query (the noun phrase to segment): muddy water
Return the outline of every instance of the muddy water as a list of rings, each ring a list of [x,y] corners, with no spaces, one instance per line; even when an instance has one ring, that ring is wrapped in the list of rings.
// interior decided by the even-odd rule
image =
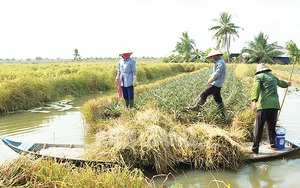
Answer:
[[[6,137],[20,141],[59,143],[76,143],[83,144],[90,143],[93,138],[86,134],[84,121],[80,112],[80,107],[88,100],[96,96],[89,96],[74,100],[71,108],[66,110],[51,108],[53,109],[43,109],[39,112],[25,112],[3,116],[0,116],[0,137]],[[186,187],[209,187],[218,187],[216,181],[220,187],[223,187],[223,180],[226,184],[230,184],[232,188],[239,187],[300,187],[299,173],[300,165],[300,160],[299,156],[295,156],[295,158],[278,160],[269,162],[263,162],[245,165],[238,171],[211,172],[200,170],[186,170],[180,174],[174,174],[170,175],[165,183],[167,185],[171,185],[178,182]],[[296,143],[300,143],[300,128],[298,118],[300,115],[300,91],[295,87],[291,87],[288,91],[278,123],[286,128],[286,138]],[[0,163],[18,156],[0,141]],[[279,88],[280,100],[281,102],[285,91]],[[158,185],[164,181],[164,178],[154,178]]]
[[[48,107],[43,109],[34,110],[34,112],[27,111],[25,112],[1,116],[0,117],[0,137],[6,137],[17,141],[38,142],[61,143],[66,143],[83,144],[91,142],[92,137],[86,134],[84,121],[80,112],[80,109],[85,102],[90,99],[97,96],[87,96],[73,101],[66,104],[67,108],[63,108],[57,105],[51,108]],[[4,161],[19,156],[6,146],[0,140],[0,163],[3,163]]]

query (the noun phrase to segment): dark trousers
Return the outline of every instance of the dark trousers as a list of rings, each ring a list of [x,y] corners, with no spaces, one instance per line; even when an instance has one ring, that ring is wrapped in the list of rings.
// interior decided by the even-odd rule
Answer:
[[[265,124],[267,125],[269,140],[271,147],[276,147],[276,137],[275,126],[276,128],[278,110],[276,109],[265,109],[263,110],[258,110],[256,116],[256,121],[254,137],[253,145],[252,150],[258,154],[259,146],[263,133],[263,129]]]
[[[128,86],[130,87],[122,87],[122,91],[124,100],[134,100],[134,87],[132,86]]]
[[[221,87],[217,87],[213,85],[209,84],[201,94],[200,97],[202,101],[206,101],[208,96],[211,95],[213,95],[214,100],[219,104],[222,103],[221,91]]]

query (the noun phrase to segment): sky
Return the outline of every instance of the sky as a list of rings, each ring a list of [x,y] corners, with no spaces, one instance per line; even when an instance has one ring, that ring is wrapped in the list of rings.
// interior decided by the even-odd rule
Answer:
[[[261,32],[268,36],[268,43],[276,42],[284,47],[287,41],[293,40],[300,47],[300,1],[294,0],[253,0],[249,1],[239,0],[172,0],[25,0],[0,0],[0,59],[23,59],[40,57],[45,58],[73,58],[75,47],[83,58],[98,57],[116,57],[124,47],[128,47],[134,51],[133,57],[165,57],[171,55],[183,32],[188,32],[190,38],[196,42],[196,48],[203,51],[216,46],[216,42],[213,38],[214,32],[207,29],[218,24],[213,19],[220,19],[220,12],[227,12],[232,15],[232,22],[241,28],[238,36],[231,43],[230,52],[237,53],[251,41]]]

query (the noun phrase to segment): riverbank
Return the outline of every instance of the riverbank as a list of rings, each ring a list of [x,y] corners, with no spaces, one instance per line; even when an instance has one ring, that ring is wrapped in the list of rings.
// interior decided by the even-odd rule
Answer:
[[[233,187],[239,187],[244,188],[251,187],[259,187],[262,185],[267,185],[270,187],[296,187],[300,185],[297,179],[298,171],[300,167],[300,158],[288,159],[262,162],[250,164],[246,164],[237,170],[213,171],[208,171],[199,169],[195,170],[187,169],[174,173],[155,176],[156,188],[160,185],[171,186],[175,184],[181,185],[184,187],[206,187],[210,184],[213,188],[219,182],[219,186],[223,186],[223,182]],[[54,111],[48,114],[32,113],[27,112],[2,116],[0,123],[2,127],[0,137],[4,136],[21,141],[45,141],[53,143],[72,143],[87,144],[92,143],[93,138],[86,134],[85,127],[80,110],[83,104],[91,99],[96,98],[98,95],[87,97],[82,97],[74,100],[73,106],[76,107],[66,111]],[[281,115],[280,121],[285,124],[287,131],[287,138],[297,140],[299,133],[297,118],[298,114],[298,108],[300,100],[299,91],[297,91],[297,87],[293,86],[289,90]],[[10,160],[15,157],[9,156],[12,154],[18,157],[12,150],[0,143],[1,157],[6,156],[6,160]],[[279,89],[280,100],[282,100],[284,89]],[[156,173],[153,173],[150,178]],[[54,138],[54,132],[56,136]]]
[[[254,185],[258,186],[267,184],[270,185],[276,185],[292,187],[298,184],[295,181],[299,166],[299,159],[286,159],[272,162],[260,163],[250,165],[246,165],[235,171],[231,171],[225,170],[224,173],[222,171],[212,172],[212,174],[207,171],[197,170],[186,172],[181,177],[177,177],[173,174],[168,177],[169,181],[175,183],[182,183],[178,180],[183,180],[183,185],[190,186],[207,186],[214,176],[219,180],[223,180],[233,186],[240,187],[248,187]],[[44,114],[31,116],[32,122],[28,118],[28,123],[24,123],[23,115],[20,115],[19,123],[23,126],[25,131],[24,134],[15,132],[12,137],[23,140],[23,138],[27,140],[38,139],[41,132],[41,139],[49,140],[51,142],[56,141],[57,143],[61,141],[69,143],[74,142],[78,139],[82,139],[81,141],[86,142],[84,133],[74,134],[73,138],[69,132],[72,128],[77,126],[75,125],[81,122],[77,119],[71,123],[68,130],[59,129],[68,122],[60,122],[64,115],[69,114],[67,110],[66,112]],[[30,122],[34,123],[34,116],[40,116],[41,118],[34,126],[30,126],[26,129]],[[62,134],[55,138],[52,133],[54,126],[57,132],[63,130]],[[85,131],[85,125],[79,125],[81,131]],[[291,136],[292,131],[287,130],[287,136]],[[43,127],[38,126],[40,122],[44,122]],[[185,176],[195,174],[195,178]],[[81,113],[74,113],[72,114],[81,116]],[[284,104],[283,110],[289,105]],[[11,120],[16,122],[16,116]],[[282,171],[282,169],[286,170],[282,173],[277,173]],[[59,125],[53,126],[56,122]],[[49,118],[45,118],[45,115],[49,116]],[[29,129],[33,129],[32,133]],[[285,115],[281,116],[285,118]],[[43,134],[44,130],[46,134]],[[249,178],[251,179],[249,183]]]
[[[58,63],[48,62],[50,63],[33,64],[14,63],[1,65],[0,74],[0,114],[5,114],[16,111],[28,109],[45,105],[45,103],[50,102],[67,99],[72,99],[76,97],[101,92],[106,92],[115,88],[115,77],[117,73],[117,63],[92,62],[76,62]],[[185,72],[191,72],[208,65],[203,63],[168,63],[146,62],[137,63],[137,67],[139,71],[138,80],[141,83],[147,83],[152,80],[157,80]]]

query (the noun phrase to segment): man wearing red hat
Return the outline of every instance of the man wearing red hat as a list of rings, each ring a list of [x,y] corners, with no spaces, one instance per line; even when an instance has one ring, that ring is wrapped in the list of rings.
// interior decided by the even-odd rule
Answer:
[[[126,47],[119,55],[123,58],[118,62],[118,70],[116,78],[116,84],[120,84],[122,91],[123,96],[127,108],[133,108],[134,104],[134,89],[137,85],[137,78],[136,73],[137,73],[135,60],[130,57],[133,52],[132,51],[132,50]]]

